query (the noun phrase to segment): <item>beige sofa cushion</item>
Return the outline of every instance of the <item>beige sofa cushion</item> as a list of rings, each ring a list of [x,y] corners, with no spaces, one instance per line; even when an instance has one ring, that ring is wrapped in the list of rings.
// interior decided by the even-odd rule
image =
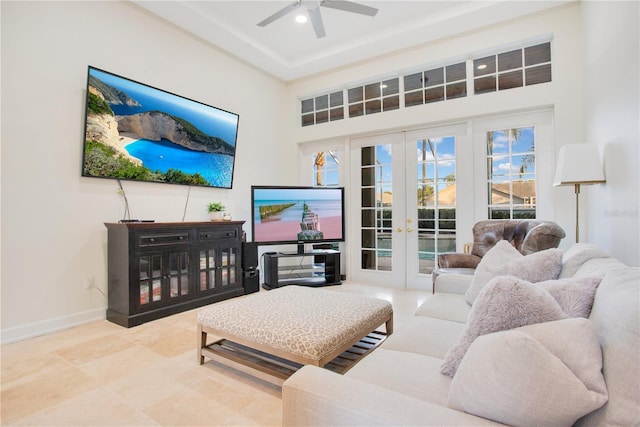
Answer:
[[[415,353],[390,350],[378,347],[370,357],[366,357],[359,362],[344,375],[373,384],[413,397],[445,407],[451,379],[439,373],[441,359]]]
[[[384,341],[381,347],[386,349],[398,351],[411,352],[443,359],[448,350],[456,343],[463,332],[465,327],[463,323],[448,321],[434,318],[419,316],[414,316],[412,319],[398,327],[396,331]]]
[[[463,294],[443,293],[439,292],[429,297],[416,311],[414,315],[428,317],[462,323],[467,321],[472,308],[467,303]]]
[[[577,422],[579,426],[640,426],[640,357],[639,353],[640,345],[640,268],[627,267],[610,271],[599,285],[591,313],[590,319],[594,326],[601,345],[604,363],[603,370],[609,394],[609,402],[595,412]]]
[[[465,296],[466,303],[473,304],[483,287],[493,278],[506,275],[514,276],[533,283],[548,280],[557,279],[561,271],[563,252],[559,249],[549,249],[524,256],[506,241],[500,241],[483,257],[478,266]]]
[[[534,325],[503,332],[485,335],[477,339],[469,349],[451,385],[448,400],[448,407],[511,425],[526,426],[570,426],[582,416],[602,406],[607,400],[607,391],[601,371],[602,358],[598,341],[590,321],[581,317]]]

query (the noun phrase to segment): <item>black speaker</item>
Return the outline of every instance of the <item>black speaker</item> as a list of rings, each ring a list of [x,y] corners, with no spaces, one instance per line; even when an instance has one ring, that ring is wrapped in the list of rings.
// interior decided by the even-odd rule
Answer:
[[[241,266],[243,271],[255,270],[258,266],[258,245],[252,242],[242,242],[242,262]]]
[[[243,281],[244,295],[260,291],[259,290],[259,272],[258,268],[253,270],[243,271]]]

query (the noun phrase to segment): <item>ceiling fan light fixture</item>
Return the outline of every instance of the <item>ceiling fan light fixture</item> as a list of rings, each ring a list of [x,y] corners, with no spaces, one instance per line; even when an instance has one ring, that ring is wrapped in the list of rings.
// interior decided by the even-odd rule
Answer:
[[[306,23],[308,19],[306,15],[302,14],[298,14],[295,18],[295,20],[296,22],[301,24]]]

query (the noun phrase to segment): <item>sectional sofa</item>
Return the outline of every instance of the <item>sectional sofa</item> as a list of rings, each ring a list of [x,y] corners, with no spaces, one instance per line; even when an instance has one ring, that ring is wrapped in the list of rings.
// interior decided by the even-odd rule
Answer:
[[[474,275],[443,274],[437,277],[436,292],[420,306],[411,320],[398,328],[383,344],[343,376],[321,368],[305,366],[283,384],[283,426],[426,425],[522,425],[639,426],[640,420],[640,269],[626,266],[593,245],[577,244],[566,251],[551,249],[519,258],[500,244],[483,258]]]

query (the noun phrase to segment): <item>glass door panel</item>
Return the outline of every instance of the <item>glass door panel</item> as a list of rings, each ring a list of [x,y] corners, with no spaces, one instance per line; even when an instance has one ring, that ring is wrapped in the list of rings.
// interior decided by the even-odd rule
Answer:
[[[216,259],[216,249],[207,249],[205,250],[201,250],[199,256],[199,261],[200,279],[199,290],[204,291],[215,288],[216,280],[216,272],[217,268]]]
[[[140,306],[144,306],[153,302],[160,301],[162,297],[162,257],[159,253],[154,255],[144,255],[139,257],[139,302]]]
[[[171,252],[169,255],[169,269],[170,297],[172,298],[180,296],[188,295],[189,289],[188,276],[189,264],[188,260],[189,260],[188,252]]]
[[[351,179],[353,215],[352,219],[355,225],[351,232],[351,238],[358,246],[358,258],[354,261],[352,277],[356,280],[365,280],[370,283],[377,283],[400,287],[404,287],[404,214],[403,209],[405,196],[402,190],[404,153],[403,134],[391,134],[352,140],[351,158],[352,172]]]

